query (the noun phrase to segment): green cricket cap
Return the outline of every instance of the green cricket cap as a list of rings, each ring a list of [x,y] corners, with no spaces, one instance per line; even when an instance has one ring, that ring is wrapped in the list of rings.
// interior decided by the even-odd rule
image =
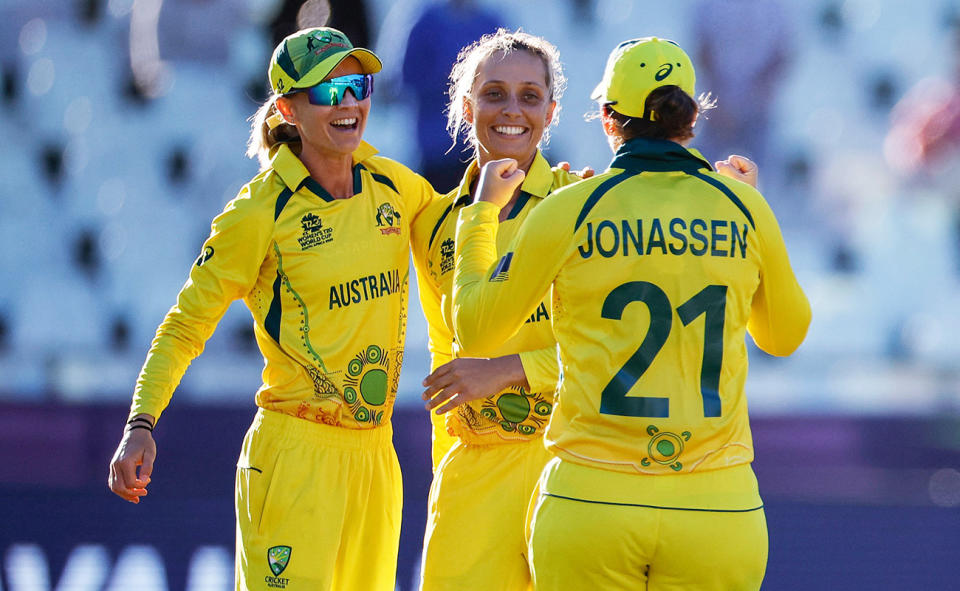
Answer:
[[[646,37],[626,41],[617,46],[608,57],[603,78],[591,95],[591,99],[611,105],[614,110],[629,117],[644,118],[646,100],[652,91],[662,86],[676,85],[693,98],[695,90],[695,71],[690,59],[680,46],[673,41],[654,37]]]
[[[276,94],[285,94],[297,89],[308,88],[320,82],[346,58],[352,56],[359,60],[364,74],[378,73],[382,67],[380,59],[371,51],[353,46],[345,34],[333,28],[318,27],[301,30],[285,38],[274,50],[268,72],[271,87]]]

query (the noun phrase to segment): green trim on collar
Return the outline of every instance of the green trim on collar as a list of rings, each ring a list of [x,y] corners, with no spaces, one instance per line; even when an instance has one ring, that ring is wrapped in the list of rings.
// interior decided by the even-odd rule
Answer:
[[[320,183],[311,177],[307,176],[303,180],[297,189],[304,188],[306,189],[321,199],[326,202],[330,202],[334,201],[334,197],[330,195],[328,191],[324,189]]]
[[[634,138],[624,143],[616,153],[609,167],[634,173],[647,172],[667,172],[678,171],[690,173],[705,169],[713,171],[712,166],[695,150],[688,150],[681,145],[672,141],[641,138]]]
[[[291,190],[296,191],[306,184],[315,193],[322,198],[329,201],[324,195],[329,196],[328,192],[314,190],[314,186],[319,187],[317,182],[308,183],[305,179],[309,178],[309,173],[293,148],[289,143],[281,143],[274,146],[270,151],[271,167]],[[361,163],[377,153],[377,149],[362,140],[361,143],[353,153],[354,194],[361,193],[360,171],[364,168]]]

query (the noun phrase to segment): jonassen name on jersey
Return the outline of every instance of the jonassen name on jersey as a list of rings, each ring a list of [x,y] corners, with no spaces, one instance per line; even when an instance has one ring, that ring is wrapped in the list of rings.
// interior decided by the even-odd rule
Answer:
[[[353,303],[357,303],[390,295],[399,292],[401,288],[401,282],[398,268],[374,275],[364,276],[345,282],[330,287],[329,309],[346,307]]]
[[[590,222],[586,224],[587,237],[585,243],[578,248],[582,258],[589,258],[596,253],[607,259],[618,254],[625,256],[632,255],[669,254],[678,256],[688,253],[695,256],[732,257],[746,258],[748,229],[747,223],[738,225],[735,221],[674,218],[664,223],[659,218],[630,220]]]

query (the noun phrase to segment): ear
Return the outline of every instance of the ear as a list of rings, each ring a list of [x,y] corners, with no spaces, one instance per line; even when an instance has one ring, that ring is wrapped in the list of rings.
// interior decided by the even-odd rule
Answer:
[[[474,121],[474,117],[472,108],[472,104],[470,98],[465,96],[462,103],[463,115],[463,119],[468,125],[473,125]]]
[[[292,101],[287,97],[282,96],[277,98],[276,103],[276,107],[286,123],[292,125],[296,125],[292,107]]]
[[[552,122],[555,111],[557,105],[556,101],[551,101],[546,114],[545,121],[545,127],[549,127]]]

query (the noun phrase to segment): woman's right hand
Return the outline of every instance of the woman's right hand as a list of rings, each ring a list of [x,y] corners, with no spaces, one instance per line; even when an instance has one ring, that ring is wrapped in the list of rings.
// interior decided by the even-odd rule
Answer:
[[[156,454],[156,445],[151,432],[146,429],[128,429],[125,432],[111,461],[108,478],[108,486],[116,494],[122,498],[136,504],[147,494],[146,488],[151,480],[151,475]],[[139,476],[136,470],[139,466]]]
[[[524,171],[518,168],[518,162],[513,159],[507,158],[505,159],[491,161],[484,165],[481,171],[477,188],[475,202],[483,201],[492,203],[502,208],[509,202],[515,191],[522,183],[525,177]]]

